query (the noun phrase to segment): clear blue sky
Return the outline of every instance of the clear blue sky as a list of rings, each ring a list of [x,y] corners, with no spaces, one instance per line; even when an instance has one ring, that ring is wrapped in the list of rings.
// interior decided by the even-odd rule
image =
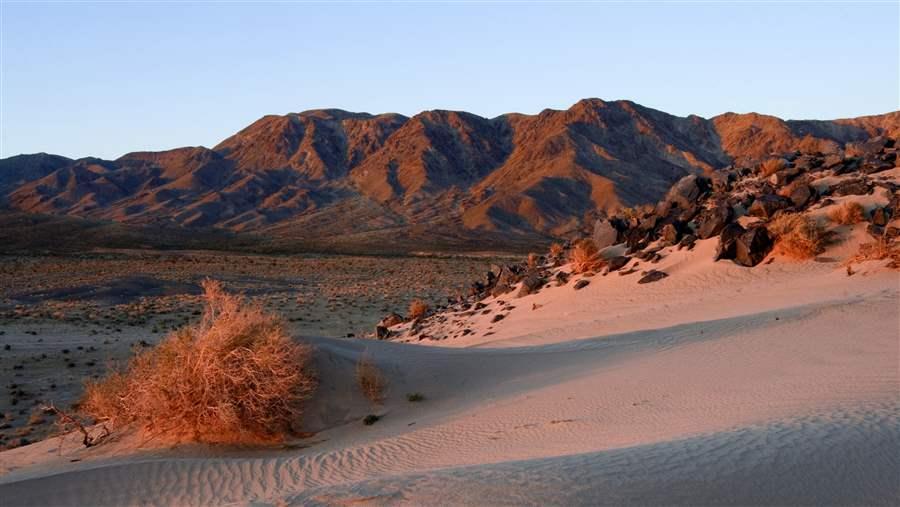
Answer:
[[[899,2],[793,3],[615,3],[523,4],[471,2],[463,4],[385,3],[200,3],[13,3],[3,0],[2,19],[0,157],[42,151],[77,157],[91,155],[113,158],[130,151],[164,149],[188,145],[212,146],[264,114],[295,112],[313,108],[336,107],[354,111],[414,113],[428,109],[460,109],[491,117],[510,111],[534,113],[544,108],[566,108],[580,98],[627,99],[675,114],[711,116],[728,111],[755,111],[784,117],[825,119],[882,113],[900,108],[900,6]]]

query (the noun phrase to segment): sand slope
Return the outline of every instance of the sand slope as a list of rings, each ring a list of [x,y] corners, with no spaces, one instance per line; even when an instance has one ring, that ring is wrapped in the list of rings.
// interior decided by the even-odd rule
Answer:
[[[494,335],[484,336],[488,322],[465,341],[444,341],[455,348],[356,340],[314,339],[323,388],[314,399],[305,425],[318,433],[295,448],[251,451],[192,448],[123,451],[124,442],[86,452],[69,443],[58,456],[56,442],[48,441],[0,454],[0,495],[8,505],[213,504],[529,504],[533,505],[660,504],[792,504],[887,505],[900,503],[900,277],[869,262],[850,278],[837,262],[790,263],[781,259],[753,270],[709,261],[708,243],[692,251],[670,255],[660,267],[672,275],[656,284],[638,285],[628,277],[597,277],[576,297],[571,284],[520,299]],[[383,407],[371,407],[352,383],[353,364],[365,350],[391,379],[388,399]],[[374,426],[364,426],[359,419],[371,411],[383,416]],[[405,393],[424,392],[424,402],[407,403]]]

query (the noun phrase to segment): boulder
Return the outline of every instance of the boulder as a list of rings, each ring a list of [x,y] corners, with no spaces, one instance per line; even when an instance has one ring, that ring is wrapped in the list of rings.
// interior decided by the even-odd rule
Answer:
[[[699,215],[697,234],[701,239],[707,239],[719,234],[726,225],[732,221],[734,215],[733,210],[728,204],[722,203],[713,208],[705,210]]]
[[[830,194],[835,196],[858,195],[864,195],[869,193],[871,189],[870,185],[863,179],[853,179],[851,180],[845,180],[830,187]]]
[[[686,248],[689,250],[693,249],[698,238],[692,234],[688,234],[683,237],[679,243],[679,249]]]
[[[631,258],[627,256],[617,256],[608,260],[608,272],[616,271],[627,265]]]
[[[872,211],[871,216],[871,221],[873,225],[880,226],[885,226],[890,221],[891,217],[889,210],[883,207],[877,207]]]
[[[375,335],[377,340],[383,340],[387,339],[391,336],[391,332],[388,328],[384,326],[379,325],[376,326]]]
[[[598,249],[604,249],[617,243],[618,231],[607,219],[598,219],[595,223],[592,236],[592,240],[593,240]]]
[[[543,278],[536,274],[529,274],[522,280],[522,284],[516,297],[522,297],[537,292],[547,281]]]
[[[764,226],[758,226],[749,229],[737,238],[735,245],[735,254],[734,261],[738,264],[749,267],[753,267],[763,260],[773,248],[774,243],[767,230]]]
[[[742,226],[736,223],[728,223],[723,229],[720,234],[716,252],[714,259],[716,261],[724,259],[734,259],[736,254],[736,245],[738,238],[746,232]]]
[[[728,170],[724,169],[712,173],[710,180],[712,188],[715,192],[724,193],[730,191],[732,186],[732,182],[736,180],[734,173]]]
[[[843,163],[844,159],[841,155],[835,154],[826,155],[821,166],[824,169],[833,169],[837,167]]]
[[[583,288],[588,285],[590,281],[586,279],[580,279],[573,286],[574,290],[579,290]]]
[[[378,326],[382,326],[388,328],[400,324],[404,322],[404,318],[396,313],[390,313],[382,319],[378,324]]]
[[[657,211],[660,216],[668,215],[670,210],[675,207],[685,210],[691,208],[701,196],[708,192],[710,188],[709,180],[697,175],[689,175],[684,177],[674,184],[658,207]]]
[[[643,284],[655,282],[663,279],[664,278],[668,277],[668,274],[664,272],[656,270],[649,270],[638,282],[639,284]]]
[[[792,201],[786,198],[773,194],[765,194],[757,197],[751,205],[748,211],[749,215],[767,219],[772,217],[775,213],[792,205]]]
[[[789,167],[776,172],[771,175],[768,180],[772,185],[777,186],[781,186],[787,183],[799,174],[800,174],[800,170],[796,167]]]
[[[816,192],[814,188],[804,183],[804,184],[795,185],[790,191],[788,196],[787,196],[795,207],[801,208],[812,202],[816,196]]]

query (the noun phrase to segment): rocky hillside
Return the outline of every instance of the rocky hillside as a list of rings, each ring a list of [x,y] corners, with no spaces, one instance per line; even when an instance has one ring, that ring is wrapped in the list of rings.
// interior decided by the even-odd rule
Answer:
[[[490,119],[464,112],[427,111],[409,118],[395,114],[374,115],[336,110],[317,110],[279,116],[266,116],[212,148],[194,147],[158,152],[129,153],[116,160],[85,159],[71,160],[44,154],[18,156],[0,161],[0,202],[17,211],[112,221],[142,226],[216,228],[234,232],[252,232],[279,242],[389,242],[398,237],[412,245],[441,238],[449,243],[498,238],[536,238],[571,234],[597,213],[656,201],[678,180],[689,174],[706,175],[731,164],[747,164],[797,150],[831,155],[880,135],[896,133],[900,127],[900,113],[837,121],[785,121],[770,116],[730,113],[710,119],[677,117],[630,102],[586,99],[563,111],[548,109],[536,115],[508,114]]]
[[[480,329],[491,333],[506,322],[505,317],[515,308],[524,304],[516,300],[549,289],[569,287],[577,291],[608,276],[629,277],[636,284],[658,283],[670,276],[669,268],[675,267],[700,244],[716,247],[704,249],[704,262],[731,262],[749,268],[774,262],[778,256],[785,262],[809,261],[845,267],[849,277],[862,262],[879,261],[894,269],[900,269],[900,166],[897,161],[900,150],[895,139],[883,137],[852,146],[852,153],[824,155],[820,152],[795,152],[754,165],[735,165],[704,175],[688,175],[677,182],[657,204],[625,209],[597,219],[576,241],[554,245],[546,255],[531,254],[526,262],[495,266],[481,279],[472,283],[468,292],[451,299],[443,307],[408,318],[395,314],[387,316],[376,329],[376,338],[406,341],[438,341],[465,337]]]

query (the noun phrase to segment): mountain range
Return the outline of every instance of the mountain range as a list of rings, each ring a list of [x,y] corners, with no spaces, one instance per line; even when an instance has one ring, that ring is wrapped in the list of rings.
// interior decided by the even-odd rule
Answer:
[[[338,249],[355,243],[407,250],[430,244],[498,244],[567,235],[596,212],[656,201],[679,179],[688,174],[705,173],[795,151],[833,153],[876,136],[899,137],[900,111],[854,119],[794,121],[758,114],[727,113],[708,119],[697,116],[679,117],[630,102],[583,99],[566,110],[546,110],[534,115],[511,113],[488,119],[462,111],[433,110],[408,117],[397,114],[369,114],[327,109],[263,117],[212,148],[188,147],[156,152],[132,152],[114,160],[86,158],[76,160],[49,154],[21,155],[0,160],[0,203],[9,213],[46,215],[142,228],[213,231],[258,238],[271,243]]]

